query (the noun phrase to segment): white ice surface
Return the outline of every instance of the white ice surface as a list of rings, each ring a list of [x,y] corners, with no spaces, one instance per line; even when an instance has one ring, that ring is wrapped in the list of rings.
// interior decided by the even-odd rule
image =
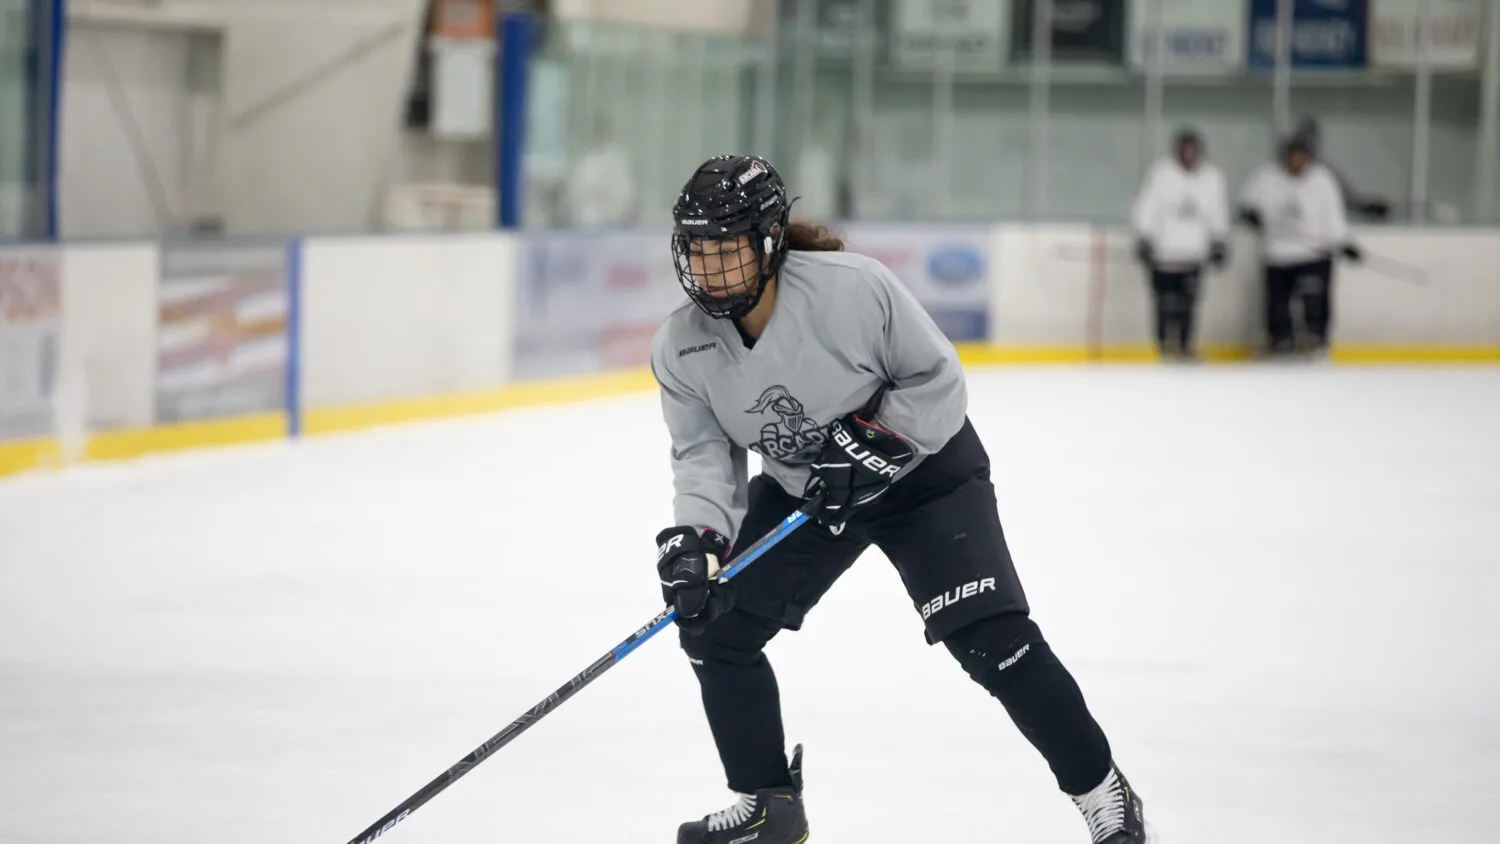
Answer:
[[[200,453],[23,477],[0,484],[0,842],[129,842],[133,844],[344,842],[635,629],[658,609],[651,536],[671,520],[666,441],[652,396],[337,438]],[[1249,368],[1038,369],[974,374],[971,411],[994,461],[1003,520],[1038,622],[1079,681],[1166,844],[1459,844],[1500,838],[1500,371]],[[772,642],[791,740],[807,742],[808,801],[815,842],[1084,842],[1082,822],[1000,708],[938,647],[929,649],[895,572],[873,551],[839,583],[801,631]],[[677,822],[728,804],[690,670],[668,630],[388,834],[391,842],[670,842]]]

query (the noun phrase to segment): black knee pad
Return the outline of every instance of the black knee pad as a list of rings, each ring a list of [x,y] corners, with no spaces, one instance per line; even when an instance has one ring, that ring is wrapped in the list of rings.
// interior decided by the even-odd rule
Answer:
[[[690,633],[685,630],[680,631],[681,646],[695,667],[711,664],[738,666],[752,666],[763,660],[763,647],[779,631],[779,626],[772,621],[739,611],[730,611],[712,622],[700,633]]]
[[[1036,623],[1027,614],[1007,613],[977,620],[947,637],[944,643],[966,672],[974,681],[992,693],[998,694],[1012,679],[1021,675],[1032,665],[1057,661]]]

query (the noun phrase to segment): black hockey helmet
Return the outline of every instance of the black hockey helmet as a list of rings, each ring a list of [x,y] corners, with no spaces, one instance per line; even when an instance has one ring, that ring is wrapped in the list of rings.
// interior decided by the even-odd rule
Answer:
[[[784,182],[769,161],[756,155],[719,155],[701,164],[687,181],[673,209],[672,251],[678,280],[697,307],[713,318],[740,319],[756,307],[768,282],[780,268],[787,251],[785,237],[790,207]]]
[[[1197,129],[1190,126],[1182,126],[1175,131],[1173,141],[1173,151],[1180,151],[1183,146],[1190,144],[1198,147],[1201,151],[1204,145],[1201,135]]]
[[[1278,145],[1278,151],[1280,159],[1284,163],[1295,153],[1300,153],[1310,160],[1313,156],[1314,148],[1309,138],[1301,132],[1295,132],[1283,137]]]
[[[1177,129],[1174,134],[1172,151],[1179,161],[1190,167],[1195,166],[1204,153],[1204,145],[1200,133],[1194,128],[1190,126],[1182,126]],[[1191,161],[1185,159],[1188,149],[1192,149],[1194,154]]]

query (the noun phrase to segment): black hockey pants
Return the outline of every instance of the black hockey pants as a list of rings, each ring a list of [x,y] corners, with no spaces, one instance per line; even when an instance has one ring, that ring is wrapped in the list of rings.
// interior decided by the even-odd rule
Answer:
[[[931,643],[942,642],[973,680],[1001,701],[1014,723],[1049,762],[1061,788],[1074,794],[1089,790],[1103,778],[1110,760],[1109,743],[1087,709],[1076,683],[1052,652],[1032,619],[999,522],[987,455],[969,422],[946,446],[903,477],[880,501],[856,513],[839,536],[811,522],[777,544],[732,581],[736,606],[697,635],[682,632],[681,641],[700,683],[704,706],[730,788],[742,793],[789,784],[778,684],[763,648],[780,630],[799,630],[809,610],[872,543],[894,563]],[[801,503],[764,474],[752,479],[747,513],[736,541],[754,542]],[[859,641],[847,643],[857,653]]]

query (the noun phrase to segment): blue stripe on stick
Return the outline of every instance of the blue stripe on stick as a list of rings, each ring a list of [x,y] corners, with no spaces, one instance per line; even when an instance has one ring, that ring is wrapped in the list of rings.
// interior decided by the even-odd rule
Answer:
[[[783,520],[781,527],[747,552],[726,570],[724,575],[725,579],[731,579],[745,567],[764,554],[808,519],[807,514],[800,510]],[[676,610],[669,610],[666,614],[631,639],[616,646],[612,651],[616,664],[651,638],[662,629],[677,619]]]

